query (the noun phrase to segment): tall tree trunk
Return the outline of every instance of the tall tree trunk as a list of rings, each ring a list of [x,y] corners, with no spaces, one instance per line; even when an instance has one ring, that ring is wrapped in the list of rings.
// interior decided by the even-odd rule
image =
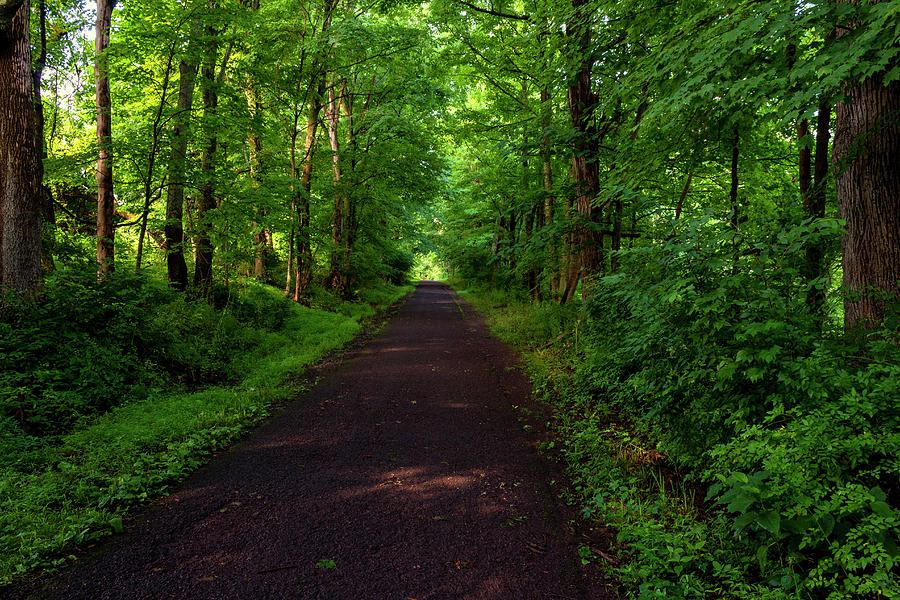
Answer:
[[[540,92],[542,117],[542,132],[540,148],[541,169],[543,192],[543,226],[551,226],[554,221],[555,198],[552,194],[553,184],[552,158],[550,144],[550,135],[549,130],[550,126],[551,110],[550,102],[551,98],[549,88],[543,87]],[[559,284],[559,250],[557,244],[550,243],[548,260],[550,275],[549,280],[551,295],[558,291]]]
[[[189,46],[185,59],[181,60],[179,66],[180,79],[176,113],[173,118],[171,148],[169,166],[169,185],[167,190],[165,231],[167,272],[169,281],[177,290],[184,291],[188,284],[188,272],[184,252],[183,208],[184,204],[185,172],[191,115],[198,64],[191,56],[191,50]]]
[[[115,0],[97,0],[97,8],[95,50],[95,84],[96,122],[98,153],[96,180],[98,189],[97,228],[97,258],[99,273],[103,274],[114,271],[114,218],[115,200],[113,192],[113,175],[111,151],[112,139],[111,114],[111,100],[108,76],[109,71],[106,50],[109,45],[111,18]]]
[[[312,178],[313,160],[316,144],[316,137],[320,113],[322,108],[322,97],[324,93],[324,78],[320,78],[318,86],[312,94],[309,101],[309,111],[306,128],[306,135],[304,143],[304,160],[300,178],[300,185],[296,197],[298,225],[297,238],[297,272],[293,299],[299,302],[304,296],[312,279],[313,257],[312,258],[310,228],[311,214],[310,197]]]
[[[580,265],[580,257],[577,248],[575,231],[572,229],[571,224],[575,217],[575,208],[571,198],[567,196],[566,203],[566,221],[570,224],[568,230],[565,235],[565,241],[564,245],[565,251],[564,267],[561,278],[561,284],[562,294],[560,300],[563,304],[571,300],[574,296],[580,277],[581,270]]]
[[[266,281],[268,276],[268,233],[266,228],[256,223],[253,237],[254,251],[254,277],[259,281]],[[254,187],[258,187],[258,181],[260,166],[260,157],[262,150],[261,137],[252,130],[248,140],[250,155],[250,172]],[[254,212],[261,220],[268,216],[266,211],[254,206]],[[254,97],[254,113],[259,110],[259,100]]]
[[[536,233],[540,226],[539,222],[543,213],[535,202],[531,188],[531,179],[529,175],[529,164],[527,150],[528,140],[528,126],[522,125],[521,185],[522,190],[528,201],[525,211],[523,227],[523,234],[524,240],[523,249],[531,255],[528,261],[529,265],[525,274],[524,283],[533,301],[537,302],[541,301],[540,278],[540,272],[534,259],[535,252],[529,252],[529,246],[534,247],[536,240]],[[528,94],[527,80],[523,80],[521,84],[521,100],[523,105],[527,104]]]
[[[293,105],[294,118],[290,132],[290,145],[289,150],[292,185],[290,190],[295,193],[292,195],[290,209],[290,224],[286,271],[284,297],[290,297],[294,271],[294,247],[297,225],[296,220],[297,208],[297,199],[296,194],[299,187],[297,181],[298,170],[296,153],[297,147],[298,129],[301,111],[301,103],[296,98]],[[301,67],[303,62],[301,58]]]
[[[590,29],[586,12],[587,0],[573,0],[574,18],[567,28],[567,35],[573,38],[581,58],[581,66],[568,88],[568,100],[571,123],[576,135],[573,151],[573,171],[575,186],[575,207],[579,216],[575,226],[574,240],[577,245],[582,279],[586,279],[599,272],[602,262],[602,237],[596,220],[600,211],[593,205],[599,186],[599,171],[597,161],[597,141],[592,123],[592,113],[596,104],[596,97],[591,88],[592,59],[590,53]],[[583,297],[589,297],[589,288],[583,285]]]
[[[295,278],[294,301],[301,302],[312,280],[313,262],[310,227],[311,219],[311,206],[310,202],[313,164],[313,157],[316,147],[316,137],[325,89],[325,71],[321,64],[322,54],[314,56],[310,70],[312,83],[309,88],[309,108],[304,145],[304,160],[300,178],[300,184],[295,197],[298,227],[296,237],[297,270]],[[322,39],[331,25],[333,14],[340,0],[329,0],[323,7],[321,33]],[[292,147],[292,160],[296,165],[294,156]],[[298,79],[298,91],[300,85]]]
[[[39,53],[32,70],[33,101],[34,105],[36,146],[39,159],[38,164],[42,201],[42,237],[41,260],[44,271],[51,271],[55,269],[53,254],[55,246],[56,234],[56,223],[52,192],[49,187],[43,184],[44,167],[43,162],[48,155],[44,129],[45,125],[44,111],[41,94],[42,88],[42,78],[47,59],[46,4],[45,0],[39,0],[38,7],[39,29]]]
[[[39,154],[36,145],[29,31],[30,7],[28,0],[0,4],[0,104],[4,109],[0,116],[0,292],[10,292],[32,298],[41,288],[41,208],[42,203]]]
[[[342,254],[346,216],[344,211],[345,199],[341,180],[342,174],[340,154],[340,144],[338,138],[338,126],[340,114],[341,97],[345,92],[346,81],[342,82],[338,96],[334,96],[336,83],[333,78],[328,91],[327,126],[330,145],[332,153],[332,163],[334,196],[334,207],[331,226],[332,230],[332,246],[330,254],[330,271],[325,283],[328,288],[343,294],[341,271]]]
[[[151,145],[148,156],[147,171],[144,178],[144,204],[141,216],[139,237],[136,260],[136,271],[140,272],[141,268],[144,244],[147,231],[148,216],[152,202],[152,185],[155,165],[159,144],[159,139],[162,127],[162,115],[167,101],[168,89],[171,77],[172,65],[175,53],[175,44],[173,43],[170,49],[164,75],[160,99],[152,126],[151,135]]]
[[[739,208],[738,204],[739,182],[739,175],[738,171],[739,163],[739,143],[740,139],[738,130],[735,128],[732,142],[731,163],[730,173],[731,179],[729,196],[730,206],[729,222],[732,229],[737,232],[739,223]]]
[[[622,229],[622,224],[624,209],[620,195],[617,196],[611,208],[611,218],[612,224],[610,248],[610,273],[617,273],[619,269],[619,256],[618,254],[621,249]]]
[[[493,290],[496,286],[497,276],[499,272],[499,253],[505,229],[505,217],[501,214],[494,219],[494,232],[492,237],[491,252],[491,269],[489,275],[489,287]]]
[[[519,220],[517,212],[515,208],[510,208],[507,220],[507,233],[508,231],[507,244],[509,250],[508,254],[509,258],[508,262],[509,272],[513,273],[516,269],[517,261],[514,249],[518,240],[518,234]],[[508,197],[504,202],[510,203]]]
[[[807,219],[814,220],[824,217],[825,203],[825,180],[828,168],[828,147],[831,105],[824,100],[820,101],[817,122],[815,148],[815,178],[813,182],[813,159],[811,149],[806,138],[809,136],[809,123],[807,119],[797,120],[797,140],[799,145],[798,160],[798,185]],[[824,305],[825,293],[818,281],[823,275],[824,248],[821,241],[810,241],[805,249],[804,276],[810,286],[806,295],[806,304],[814,314],[821,314]],[[796,46],[789,42],[786,47],[786,57],[789,68],[793,68],[796,60]]]
[[[522,246],[523,250],[527,251],[528,246],[533,243],[534,221],[535,210],[533,206],[525,209],[523,217],[522,232]],[[524,285],[529,294],[533,294],[536,286],[535,270],[528,266],[524,275]],[[526,265],[529,262],[526,255]]]
[[[809,124],[807,119],[798,120],[796,130],[798,142],[800,145],[798,155],[798,186],[805,206],[809,196],[812,179],[812,153],[806,139],[809,134]]]
[[[839,217],[847,222],[846,232],[842,239],[843,284],[847,295],[844,302],[845,326],[851,332],[859,327],[870,329],[877,327],[884,318],[886,308],[900,297],[900,187],[900,93],[900,81],[895,80],[885,86],[883,70],[852,87],[848,86],[843,91],[850,101],[837,103],[833,158],[835,170]]]
[[[201,185],[197,203],[197,219],[194,284],[197,288],[208,288],[212,282],[212,268],[214,256],[214,249],[211,238],[210,212],[216,208],[215,191],[215,156],[217,149],[217,136],[214,122],[217,113],[218,99],[215,71],[217,56],[217,44],[210,41],[210,48],[201,68],[204,114],[208,135],[201,159]],[[217,33],[213,27],[207,27],[207,35],[213,40]]]
[[[349,156],[349,182],[345,182],[344,202],[343,213],[344,217],[343,244],[340,264],[341,276],[341,286],[344,296],[349,297],[351,290],[351,269],[352,253],[356,240],[358,229],[357,207],[353,194],[353,183],[356,173],[358,151],[356,135],[356,126],[354,115],[352,90],[356,89],[356,76],[341,97],[341,106],[346,119],[346,149]],[[370,93],[363,109],[363,119],[374,89]]]
[[[825,215],[826,192],[829,158],[828,153],[831,104],[824,100],[819,105],[818,110],[813,179],[812,186],[808,194],[804,196],[804,206],[807,217],[813,219],[823,219]],[[818,240],[808,244],[805,251],[806,275],[808,281],[812,283],[823,278],[825,274],[824,256],[825,252],[824,241]],[[825,293],[824,284],[820,283],[810,287],[806,296],[806,302],[813,313],[820,314],[824,311]]]
[[[688,174],[685,184],[677,202],[674,215],[674,219],[677,220],[679,219],[682,213],[684,202],[689,192],[693,176],[693,169]]]
[[[260,122],[261,100],[257,82],[251,80],[245,92],[251,119],[251,124],[248,139],[248,143],[250,158],[250,172],[254,187],[258,187],[261,165],[262,144],[259,132]],[[265,226],[255,225],[256,230],[253,235],[254,253],[254,276],[259,282],[268,280],[269,244],[269,233]],[[260,5],[260,0],[244,0],[244,3],[254,11],[259,11]],[[255,206],[254,212],[263,221],[267,215],[266,211]]]

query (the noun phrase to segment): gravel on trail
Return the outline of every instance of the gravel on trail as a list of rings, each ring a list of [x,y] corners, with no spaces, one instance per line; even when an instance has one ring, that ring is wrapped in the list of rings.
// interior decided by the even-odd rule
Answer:
[[[578,552],[580,540],[570,527],[576,513],[557,498],[562,476],[558,465],[540,456],[515,407],[532,406],[529,385],[510,350],[492,337],[479,318],[444,284],[423,281],[377,338],[347,354],[339,364],[326,368],[319,382],[258,430],[181,483],[174,493],[125,518],[125,532],[99,543],[63,572],[25,580],[1,592],[15,599],[122,600],[399,599],[569,600],[612,597],[594,565],[582,566]]]

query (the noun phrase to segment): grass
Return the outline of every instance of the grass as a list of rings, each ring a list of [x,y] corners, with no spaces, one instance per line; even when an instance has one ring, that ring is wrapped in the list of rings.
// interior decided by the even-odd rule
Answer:
[[[573,486],[562,494],[566,501],[579,507],[582,518],[610,528],[617,536],[611,543],[616,565],[586,546],[581,554],[583,562],[594,562],[614,575],[621,582],[620,596],[631,598],[661,598],[750,597],[734,594],[735,589],[754,594],[743,582],[744,573],[732,567],[730,524],[720,515],[700,514],[703,491],[696,489],[658,452],[651,440],[598,399],[577,388],[574,375],[585,342],[579,334],[583,323],[576,307],[549,302],[538,305],[496,291],[459,289],[459,293],[485,317],[494,334],[520,351],[537,397],[553,406],[554,419],[548,423],[559,439],[544,446],[559,453]],[[719,590],[709,589],[710,578],[724,583]]]
[[[260,288],[253,293],[273,296],[267,301],[286,304],[282,326],[273,331],[246,327],[241,333],[254,342],[231,359],[229,372],[244,374],[235,385],[216,385],[198,391],[158,390],[138,400],[128,402],[85,422],[50,445],[20,445],[14,455],[6,456],[0,468],[0,587],[33,570],[58,567],[72,558],[70,552],[75,546],[122,530],[123,512],[168,491],[172,485],[202,464],[212,451],[225,447],[267,416],[273,404],[290,398],[296,391],[284,384],[331,351],[345,344],[361,331],[367,319],[408,293],[412,287],[387,287],[363,293],[364,304],[339,304],[337,312],[282,301],[277,290]]]

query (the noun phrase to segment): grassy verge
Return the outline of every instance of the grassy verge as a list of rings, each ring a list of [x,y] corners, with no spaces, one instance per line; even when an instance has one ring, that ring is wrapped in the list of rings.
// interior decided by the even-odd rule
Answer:
[[[495,335],[521,352],[537,397],[552,405],[555,417],[551,424],[558,438],[547,446],[563,460],[574,487],[565,493],[568,503],[579,506],[581,517],[612,533],[611,548],[581,547],[583,561],[593,561],[621,582],[620,595],[627,598],[769,598],[761,587],[751,583],[747,558],[736,550],[731,522],[722,511],[704,510],[705,490],[685,479],[687,473],[678,469],[659,450],[647,432],[591,393],[590,382],[575,376],[579,360],[591,340],[582,334],[584,323],[576,308],[547,303],[540,305],[514,299],[502,293],[480,290],[460,290],[460,294],[485,317]],[[783,589],[791,585],[791,572],[786,571],[771,597],[784,598]]]
[[[157,384],[129,397],[111,410],[80,420],[77,425],[45,444],[17,432],[8,418],[5,428],[0,428],[0,447],[5,452],[0,463],[0,586],[33,569],[56,567],[70,559],[67,553],[74,546],[121,530],[124,510],[166,492],[171,485],[202,464],[211,452],[232,443],[247,429],[267,416],[272,405],[293,395],[295,390],[283,385],[332,350],[342,346],[360,332],[367,320],[411,291],[412,287],[387,287],[362,293],[362,303],[333,305],[334,310],[304,307],[281,299],[278,291],[259,286],[251,290],[257,300],[247,306],[271,305],[277,307],[277,326],[255,327],[247,321],[226,320],[227,309],[204,321],[217,330],[211,336],[239,339],[220,360],[230,363],[222,371],[228,375],[229,385],[213,385],[189,391],[183,386]],[[178,301],[163,306],[168,314],[161,317],[170,322],[186,310],[195,318],[197,309]],[[170,349],[179,356],[197,351],[192,348]],[[214,359],[207,356],[203,358],[205,366]]]

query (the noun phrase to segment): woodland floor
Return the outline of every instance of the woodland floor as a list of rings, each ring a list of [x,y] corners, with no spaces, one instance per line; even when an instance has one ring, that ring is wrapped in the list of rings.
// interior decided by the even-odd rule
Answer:
[[[3,591],[12,598],[109,599],[416,599],[567,600],[611,597],[594,565],[582,566],[578,554],[579,538],[570,527],[575,512],[556,498],[563,479],[558,466],[537,454],[534,430],[525,431],[513,406],[530,407],[529,385],[510,350],[491,337],[482,321],[443,284],[424,282],[377,338],[347,354],[341,362],[324,369],[317,384],[256,432],[183,482],[176,492],[125,519],[125,532],[86,550],[73,566],[58,574],[33,578]]]

